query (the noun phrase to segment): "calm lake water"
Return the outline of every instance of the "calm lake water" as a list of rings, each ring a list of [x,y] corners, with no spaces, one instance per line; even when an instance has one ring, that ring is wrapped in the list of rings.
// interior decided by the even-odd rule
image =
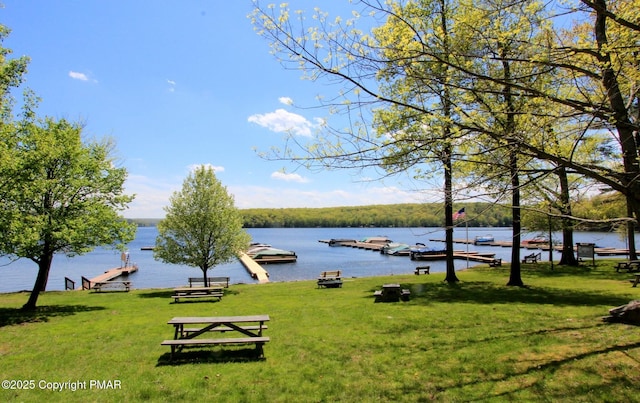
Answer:
[[[361,239],[371,236],[386,236],[395,241],[410,244],[421,242],[436,249],[444,247],[444,243],[428,241],[432,239],[444,239],[444,230],[440,228],[317,228],[279,229],[252,229],[246,230],[256,242],[268,243],[278,248],[295,251],[299,258],[296,263],[264,265],[272,281],[280,282],[315,279],[321,271],[341,269],[344,277],[362,277],[412,273],[417,263],[406,257],[388,256],[375,252],[345,247],[331,247],[318,241],[334,238]],[[135,240],[129,244],[130,259],[139,266],[139,271],[129,276],[135,288],[164,288],[184,285],[189,277],[202,276],[200,269],[184,266],[170,265],[154,260],[152,251],[142,251],[141,247],[154,245],[157,232],[156,227],[140,227]],[[76,282],[76,288],[81,287],[81,276],[92,278],[109,269],[120,267],[120,252],[100,248],[86,255],[68,258],[63,255],[56,255],[50,273],[47,290],[63,290],[65,276]],[[36,277],[37,267],[32,261],[22,259],[12,263],[4,256],[0,261],[0,292],[31,290]],[[574,235],[574,242],[590,242],[602,247],[626,248],[625,242],[618,234],[606,233],[579,232]],[[230,277],[232,283],[255,283],[240,262],[235,261],[209,270],[208,275]],[[511,228],[457,228],[454,234],[455,239],[473,239],[477,236],[492,234],[497,241],[511,239]],[[510,261],[510,248],[456,244],[455,248],[461,250],[492,252],[505,261]],[[445,272],[445,261],[429,262],[432,273]],[[467,268],[467,261],[456,259],[456,269]],[[532,237],[537,234],[527,234],[522,239]],[[543,259],[547,258],[547,252],[543,252]],[[556,234],[553,239],[561,239]],[[554,257],[559,259],[559,252]],[[478,263],[470,262],[471,266]]]

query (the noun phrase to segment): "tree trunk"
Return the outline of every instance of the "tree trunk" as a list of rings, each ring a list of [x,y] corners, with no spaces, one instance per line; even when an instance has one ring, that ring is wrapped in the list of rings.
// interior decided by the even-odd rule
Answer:
[[[573,244],[573,223],[571,219],[565,217],[570,217],[572,214],[567,173],[565,167],[560,167],[557,172],[560,184],[560,207],[559,209],[562,216],[561,222],[562,224],[563,238],[563,245],[561,258],[559,264],[561,265],[578,266],[579,263],[574,253]]]
[[[629,254],[629,260],[638,260],[637,253],[635,246],[635,221],[631,220],[627,222],[627,234]],[[627,195],[627,213],[628,217],[633,218],[634,216],[633,206],[634,202],[633,198]]]
[[[512,215],[513,219],[512,228],[512,245],[510,277],[507,286],[524,286],[521,276],[520,248],[521,242],[521,232],[522,228],[521,223],[520,194],[520,188],[517,161],[517,155],[515,150],[510,150],[510,168],[511,176],[512,198]]]
[[[201,266],[201,269],[203,273],[203,283],[205,287],[209,287],[208,279],[207,274],[208,268],[202,268]]]
[[[45,291],[48,280],[48,276],[53,258],[53,253],[48,253],[41,256],[38,262],[38,274],[33,288],[30,295],[29,299],[25,305],[23,305],[22,309],[31,311],[36,309],[37,300],[41,292]]]
[[[623,181],[626,185],[623,193],[627,197],[628,217],[640,218],[640,184],[638,180],[640,176],[639,154],[634,133],[635,127],[630,116],[617,79],[618,73],[612,68],[612,64],[607,35],[607,25],[608,13],[606,0],[593,0],[592,4],[586,4],[594,10],[596,17],[594,27],[594,33],[598,47],[598,60],[602,67],[602,84],[606,90],[611,109],[613,113],[613,122],[618,133],[622,152],[625,175]],[[632,221],[628,226],[628,233],[630,258],[636,258],[634,235],[634,224]]]
[[[444,168],[445,187],[444,191],[445,197],[445,227],[446,255],[446,274],[445,281],[449,283],[455,283],[459,281],[455,272],[455,269],[453,253],[453,213],[452,180],[452,175],[451,146],[446,146]]]

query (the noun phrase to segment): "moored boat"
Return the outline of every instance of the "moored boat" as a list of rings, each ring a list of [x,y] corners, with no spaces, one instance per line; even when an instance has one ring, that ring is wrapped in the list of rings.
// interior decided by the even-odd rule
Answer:
[[[258,263],[288,263],[297,261],[297,257],[296,252],[292,251],[275,248],[270,245],[257,243],[252,245],[246,253],[246,254]]]
[[[408,256],[410,253],[410,245],[403,243],[394,243],[392,242],[382,247],[380,250],[381,253],[384,254],[396,256]]]
[[[485,245],[493,243],[495,240],[493,236],[491,235],[485,235],[483,236],[476,236],[474,240],[474,245]]]
[[[410,248],[410,256],[411,260],[431,260],[440,258],[446,254],[446,250],[440,249],[433,249],[423,244],[418,244],[415,246]]]

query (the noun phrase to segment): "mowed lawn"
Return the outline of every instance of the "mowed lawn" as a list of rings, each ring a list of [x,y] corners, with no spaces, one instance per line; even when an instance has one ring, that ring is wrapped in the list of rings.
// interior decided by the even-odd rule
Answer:
[[[136,401],[319,402],[522,401],[621,402],[640,401],[640,327],[602,322],[609,309],[640,298],[640,288],[631,288],[629,273],[615,273],[615,261],[600,261],[597,267],[563,268],[542,263],[523,266],[525,288],[507,287],[508,267],[494,268],[479,267],[457,273],[461,281],[454,286],[443,282],[444,274],[351,278],[347,267],[341,268],[346,277],[342,289],[317,289],[314,281],[230,286],[222,300],[173,303],[171,290],[136,290],[129,292],[96,293],[84,291],[48,292],[40,296],[38,312],[27,314],[18,309],[29,298],[26,293],[0,294],[0,371],[3,382],[0,401]],[[173,337],[173,328],[166,322],[174,316],[216,316],[266,314],[271,318],[265,333],[272,340],[264,346],[265,359],[254,359],[247,347],[229,346],[190,350],[169,363],[169,348],[159,343]],[[412,290],[409,302],[374,303],[373,291],[392,281]]]

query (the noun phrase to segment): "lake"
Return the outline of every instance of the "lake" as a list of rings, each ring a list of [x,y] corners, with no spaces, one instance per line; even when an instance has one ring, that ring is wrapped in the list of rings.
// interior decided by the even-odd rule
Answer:
[[[272,281],[281,282],[316,279],[322,270],[343,270],[343,277],[362,277],[412,273],[418,263],[406,257],[383,255],[377,252],[345,247],[331,247],[318,241],[334,238],[361,239],[371,236],[386,236],[396,242],[411,244],[422,242],[435,249],[445,248],[442,242],[429,242],[430,239],[444,239],[444,230],[439,228],[270,228],[266,229],[247,229],[254,241],[268,243],[277,248],[295,251],[299,259],[294,263],[264,265]],[[145,246],[153,246],[158,230],[154,227],[139,227],[135,240],[128,245],[131,261],[139,266],[139,271],[129,276],[134,288],[165,288],[186,285],[188,277],[202,276],[200,269],[185,266],[169,265],[153,259],[153,252],[140,250]],[[76,288],[81,287],[81,277],[92,278],[109,269],[120,266],[120,251],[99,248],[88,254],[67,259],[64,255],[55,255],[46,290],[63,290],[65,276],[76,282]],[[4,256],[0,261],[0,292],[11,292],[32,289],[38,268],[35,263],[23,259],[12,262]],[[574,242],[588,242],[603,247],[627,248],[625,242],[618,234],[595,232],[575,232]],[[240,262],[236,261],[209,269],[208,275],[230,277],[232,283],[255,283]],[[498,241],[510,241],[512,228],[455,228],[454,239],[473,239],[477,236],[491,234]],[[456,244],[454,249],[496,253],[496,258],[510,261],[510,248]],[[445,272],[444,260],[428,262],[432,273]],[[456,269],[462,269],[479,263],[455,260]],[[532,237],[537,234],[526,234],[523,239]],[[543,260],[547,259],[547,252],[543,252]],[[559,234],[554,236],[554,240],[560,240]],[[559,253],[555,252],[555,260],[559,259]]]

